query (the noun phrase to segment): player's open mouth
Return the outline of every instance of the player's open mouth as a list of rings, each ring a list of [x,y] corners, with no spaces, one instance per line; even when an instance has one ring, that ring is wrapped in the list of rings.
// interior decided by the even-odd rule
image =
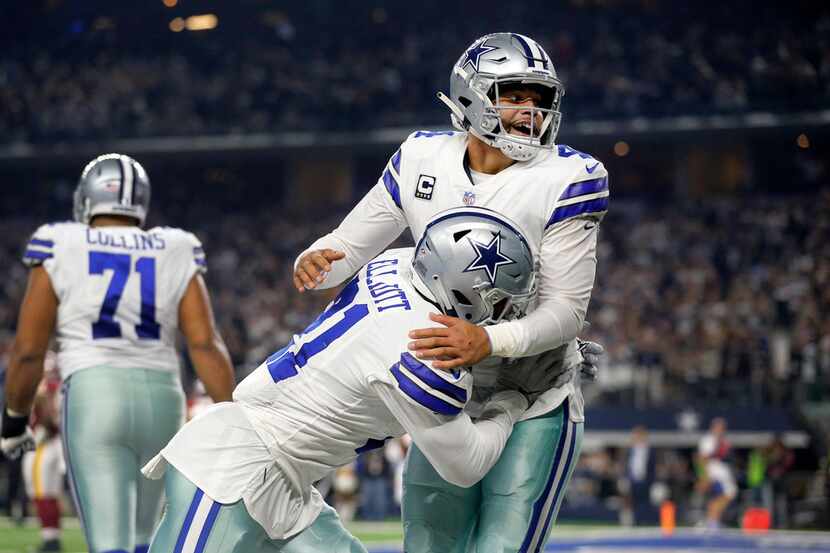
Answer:
[[[532,136],[530,122],[529,121],[525,122],[516,122],[511,125],[510,133],[515,135],[528,137]]]

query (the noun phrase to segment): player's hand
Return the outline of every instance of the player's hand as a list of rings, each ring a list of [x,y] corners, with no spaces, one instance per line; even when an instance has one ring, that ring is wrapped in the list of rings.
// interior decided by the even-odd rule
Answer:
[[[32,433],[28,426],[28,416],[12,416],[4,409],[2,421],[2,438],[0,438],[0,450],[4,455],[10,459],[16,459],[24,453],[35,449],[35,441]]]
[[[313,250],[304,255],[300,260],[294,272],[293,279],[295,286],[301,294],[307,289],[313,289],[323,282],[330,271],[332,262],[345,258],[345,253],[331,249],[322,249],[320,250]]]
[[[484,329],[461,319],[431,312],[430,319],[445,326],[420,329],[409,331],[409,337],[415,340],[409,343],[409,348],[418,359],[433,360],[432,366],[437,369],[449,371],[462,367],[474,365],[491,354],[491,346],[488,335]]]
[[[599,358],[604,354],[604,350],[603,346],[597,343],[577,338],[578,348],[582,356],[582,360],[580,370],[583,378],[592,381],[597,380]]]

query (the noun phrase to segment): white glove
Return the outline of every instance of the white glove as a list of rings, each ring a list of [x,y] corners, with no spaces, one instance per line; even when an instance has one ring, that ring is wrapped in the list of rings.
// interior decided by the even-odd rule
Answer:
[[[578,348],[582,356],[582,360],[580,370],[583,378],[592,381],[597,380],[599,358],[604,354],[604,350],[603,346],[595,342],[587,341],[577,338]]]

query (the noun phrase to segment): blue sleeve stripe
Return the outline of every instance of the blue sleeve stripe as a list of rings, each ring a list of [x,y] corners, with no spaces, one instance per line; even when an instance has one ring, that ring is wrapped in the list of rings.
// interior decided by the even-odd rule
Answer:
[[[291,377],[297,375],[298,371],[295,365],[295,359],[293,354],[288,349],[289,345],[273,354],[266,359],[266,366],[274,382],[278,382]]]
[[[397,181],[392,174],[388,168],[384,172],[382,178],[385,186],[392,198],[397,207],[402,208],[400,197],[399,185]]]
[[[393,156],[392,155],[391,162],[392,166],[397,174],[400,175],[400,168],[401,152],[399,148]]]
[[[52,253],[39,251],[35,250],[27,249],[24,253],[24,259],[43,260],[54,257]]]
[[[194,247],[193,250],[194,254],[203,254],[204,252],[203,248],[201,247]]]
[[[29,242],[30,245],[50,248],[54,246],[54,242],[51,240],[47,240],[32,238]]]
[[[400,363],[396,363],[391,367],[391,371],[396,380],[401,391],[417,403],[435,412],[449,416],[455,416],[461,413],[462,409],[447,402],[423,390],[401,371]]]
[[[206,261],[205,259],[198,259],[198,258],[193,261],[198,265],[204,267],[206,267],[207,266]]]
[[[600,192],[608,189],[608,177],[606,176],[595,179],[577,182],[568,186],[560,198],[562,200],[584,195]]]
[[[606,211],[608,206],[608,196],[587,201],[573,204],[561,207],[556,209],[546,227],[571,217],[588,213],[596,213]]]
[[[466,403],[467,399],[467,391],[464,389],[442,378],[408,352],[404,352],[401,356],[401,361],[408,370],[422,382],[431,388],[435,389],[462,403]]]

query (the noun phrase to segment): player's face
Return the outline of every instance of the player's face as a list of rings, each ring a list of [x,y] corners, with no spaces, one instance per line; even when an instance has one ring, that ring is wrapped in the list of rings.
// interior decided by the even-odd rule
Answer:
[[[543,100],[543,93],[535,88],[524,85],[507,85],[499,89],[498,105],[501,109],[501,119],[503,127],[510,134],[526,137],[531,136],[531,130],[534,136],[538,136],[543,120],[542,112],[533,112],[528,108],[540,107]]]

